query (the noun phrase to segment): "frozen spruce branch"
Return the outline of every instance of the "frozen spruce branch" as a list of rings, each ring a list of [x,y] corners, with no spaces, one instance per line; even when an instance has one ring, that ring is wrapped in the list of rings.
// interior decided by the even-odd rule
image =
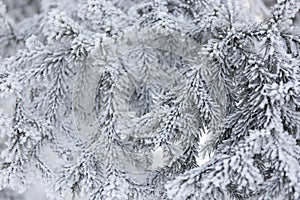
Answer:
[[[26,191],[34,184],[45,185],[47,198],[53,200],[162,200],[285,199],[300,199],[300,81],[300,54],[299,1],[295,0],[126,0],[34,0],[30,1],[0,0],[0,96],[2,101],[0,116],[0,199],[21,199],[26,196],[13,194]],[[157,163],[157,154],[160,150],[163,163]],[[204,157],[209,160],[203,164],[199,160]]]
[[[227,45],[221,52],[226,52],[226,57],[234,54],[237,62],[234,66],[235,75],[230,80],[237,81],[233,86],[240,102],[233,104],[236,108],[225,118],[224,123],[218,132],[208,144],[213,144],[217,150],[211,160],[207,163],[194,170],[176,178],[174,182],[170,182],[166,188],[170,199],[299,199],[298,185],[300,181],[298,176],[300,171],[298,151],[299,147],[296,143],[299,133],[299,58],[298,49],[291,48],[295,43],[299,44],[297,38],[295,42],[289,41],[288,37],[298,38],[296,26],[288,28],[281,22],[290,20],[286,14],[294,12],[295,5],[293,1],[282,1],[274,7],[272,18],[253,27],[243,29],[236,31],[228,30],[226,36],[215,43],[208,50],[212,57],[220,58],[219,49],[215,53],[214,46],[222,44],[232,37],[236,39],[230,43],[236,50],[231,53]],[[220,67],[230,66],[230,62],[223,64],[224,60],[218,59]],[[277,10],[283,10],[279,14]],[[284,193],[282,188],[286,188]]]

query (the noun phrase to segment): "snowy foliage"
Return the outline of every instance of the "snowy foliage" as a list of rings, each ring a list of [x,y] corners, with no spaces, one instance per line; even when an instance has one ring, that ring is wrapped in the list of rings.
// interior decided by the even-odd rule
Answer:
[[[10,0],[0,0],[0,98],[12,101],[12,108],[2,107],[0,114],[0,190],[0,200],[10,194],[17,199],[22,196],[14,195],[9,188],[19,192],[25,191],[38,181],[47,186],[47,198],[55,200],[127,200],[240,199],[300,199],[300,191],[300,20],[299,14],[300,4],[297,0],[246,0],[242,1],[228,0],[30,0],[23,1]],[[153,156],[158,149],[162,151],[163,163],[157,168]],[[209,156],[209,161],[199,166],[198,159]]]

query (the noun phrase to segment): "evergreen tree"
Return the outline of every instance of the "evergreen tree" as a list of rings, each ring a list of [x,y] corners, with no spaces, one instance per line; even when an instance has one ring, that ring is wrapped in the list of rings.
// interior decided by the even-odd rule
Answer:
[[[299,132],[299,49],[290,48],[298,43],[298,39],[291,41],[286,38],[299,36],[294,33],[296,28],[292,26],[292,18],[299,9],[294,1],[281,1],[272,9],[272,18],[253,27],[249,28],[245,27],[234,32],[228,30],[225,37],[213,44],[207,45],[207,50],[215,58],[219,57],[219,51],[231,57],[229,46],[214,52],[213,47],[228,41],[241,53],[240,63],[236,63],[236,75],[232,79],[237,80],[235,86],[240,101],[232,112],[226,118],[219,130],[210,143],[216,151],[214,155],[208,163],[177,178],[167,186],[170,198],[175,199],[299,199],[299,193],[298,189],[300,181],[299,176],[300,169],[299,162],[299,147],[296,142]]]
[[[299,132],[300,116],[300,55],[299,2],[292,0],[257,0],[253,1],[213,0],[65,0],[59,1],[35,0],[22,2],[3,0],[0,5],[0,97],[13,103],[11,112],[6,108],[0,111],[1,160],[0,165],[0,198],[6,198],[8,194],[13,194],[9,188],[22,193],[37,181],[47,185],[47,195],[49,199],[73,200],[86,199],[93,200],[196,199],[300,199],[300,136]],[[154,169],[153,154],[162,149],[163,163]],[[209,156],[209,161],[199,166],[199,158]]]

